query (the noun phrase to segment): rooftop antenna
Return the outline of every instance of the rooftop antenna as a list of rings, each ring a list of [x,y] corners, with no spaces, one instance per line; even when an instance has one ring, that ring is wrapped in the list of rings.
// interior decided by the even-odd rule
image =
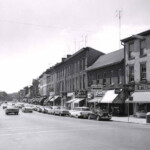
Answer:
[[[116,16],[119,20],[119,50],[121,45],[120,43],[121,37],[121,18],[122,16],[121,15],[122,11],[120,10],[116,10]]]

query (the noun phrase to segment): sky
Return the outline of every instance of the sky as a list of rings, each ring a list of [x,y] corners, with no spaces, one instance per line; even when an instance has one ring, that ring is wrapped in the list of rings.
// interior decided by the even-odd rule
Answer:
[[[121,11],[121,20],[120,18],[121,26],[120,31],[122,39],[130,36],[150,29],[150,0],[12,0],[0,0],[0,91],[5,91],[9,93],[17,92],[21,89],[32,84],[32,80],[38,78],[45,70],[59,62],[60,62],[62,57],[66,57],[67,54],[72,54],[84,47],[88,46],[103,52],[108,53],[119,49],[119,24],[118,11]]]

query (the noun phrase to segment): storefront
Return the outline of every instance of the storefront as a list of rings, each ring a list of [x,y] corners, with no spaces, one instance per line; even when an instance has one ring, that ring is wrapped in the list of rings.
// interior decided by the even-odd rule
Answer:
[[[53,96],[55,97],[51,98],[50,102],[52,106],[60,106],[61,104],[61,97],[59,96]]]
[[[81,107],[86,106],[87,91],[77,91],[74,93],[70,93],[71,99],[66,102],[66,106],[70,109],[72,109],[76,107]]]
[[[126,101],[126,103],[133,104],[133,116],[138,117],[146,117],[146,113],[149,112],[150,112],[150,91],[135,91],[131,96],[130,100],[129,97]]]
[[[95,109],[99,107],[103,110],[106,110],[110,112],[114,115],[123,115],[124,113],[124,107],[125,109],[124,102],[124,94],[122,90],[123,89],[119,89],[109,90],[105,91],[100,89],[99,90],[97,89],[95,93],[94,91],[94,98],[88,101],[89,105],[90,108],[94,108]]]

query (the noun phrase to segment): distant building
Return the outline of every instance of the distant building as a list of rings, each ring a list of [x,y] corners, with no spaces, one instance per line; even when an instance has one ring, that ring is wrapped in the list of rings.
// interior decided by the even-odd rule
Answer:
[[[150,64],[150,30],[143,32],[129,37],[122,40],[121,40],[123,44],[124,42],[125,60],[125,79],[127,100],[130,104],[130,114],[133,114],[138,117],[141,116],[145,116],[146,114],[146,112],[150,111]]]
[[[33,89],[33,97],[38,97],[40,95],[39,92],[39,81],[37,79],[33,79],[32,83]]]
[[[45,72],[43,73],[42,74],[38,79],[39,83],[39,94],[42,96],[47,96],[48,95],[47,88],[47,82],[48,74]]]

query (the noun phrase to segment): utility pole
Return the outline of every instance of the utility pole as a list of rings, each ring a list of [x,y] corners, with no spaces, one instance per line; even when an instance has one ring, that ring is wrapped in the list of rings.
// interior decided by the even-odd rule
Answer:
[[[121,37],[121,18],[122,16],[121,15],[122,11],[120,10],[116,10],[116,16],[119,20],[119,50],[121,45],[120,43]]]

